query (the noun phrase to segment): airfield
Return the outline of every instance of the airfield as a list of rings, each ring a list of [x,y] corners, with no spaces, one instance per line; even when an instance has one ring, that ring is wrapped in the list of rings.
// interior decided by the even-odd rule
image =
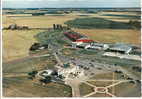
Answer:
[[[114,57],[105,57],[101,55],[105,51],[93,50],[87,50],[78,48],[76,49],[67,46],[68,42],[70,45],[71,41],[63,35],[63,31],[57,30],[52,29],[54,24],[59,24],[67,26],[66,22],[80,18],[93,18],[91,17],[100,18],[115,22],[129,23],[130,20],[135,20],[139,22],[142,21],[136,16],[140,16],[140,12],[126,11],[106,11],[104,10],[92,13],[84,13],[86,12],[76,10],[69,13],[57,14],[47,14],[38,16],[34,16],[28,13],[44,12],[44,10],[34,10],[23,10],[26,14],[11,14],[5,12],[10,12],[21,11],[19,10],[3,10],[3,27],[7,27],[12,24],[16,24],[19,26],[28,26],[31,30],[4,30],[2,35],[3,39],[3,96],[6,97],[141,97],[141,73],[133,69],[133,67],[140,67],[141,62],[137,60],[122,59]],[[115,43],[120,42],[130,44],[140,48],[141,43],[140,39],[141,35],[140,33],[140,29],[130,28],[120,28],[116,29],[104,28],[93,28],[89,29],[83,28],[78,28],[73,26],[71,29],[84,35],[97,42],[102,43]],[[47,84],[43,85],[39,83],[36,77],[32,80],[27,77],[29,77],[28,73],[34,70],[39,72],[47,69],[56,70],[60,73],[66,77],[61,81],[51,82]],[[31,54],[29,50],[33,43],[42,41],[42,34],[48,37],[43,39],[48,40],[48,39],[53,43],[52,48],[38,51]],[[72,76],[71,71],[77,72],[81,72],[76,76]],[[70,67],[64,68],[64,64],[70,63]],[[55,46],[53,46],[55,42]]]

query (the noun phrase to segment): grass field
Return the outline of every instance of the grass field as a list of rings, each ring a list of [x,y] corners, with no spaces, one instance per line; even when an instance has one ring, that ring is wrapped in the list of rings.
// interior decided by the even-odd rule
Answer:
[[[121,96],[126,97],[140,97],[141,93],[140,88],[140,84],[133,84],[128,82],[124,82],[124,83],[119,84],[114,87],[110,87],[109,90],[109,92],[112,92],[112,88],[114,90],[113,93],[115,95],[119,97]],[[129,90],[132,89],[134,90]]]
[[[104,97],[102,98],[108,97],[112,97],[107,94],[103,93],[97,93],[90,96],[91,97],[102,97],[100,98]]]
[[[113,84],[113,81],[99,81],[95,80],[97,81],[89,81],[87,82],[98,87],[105,87],[110,85]]]
[[[36,41],[34,37],[33,39],[33,36],[40,32],[44,31],[42,30],[34,30],[22,31],[24,30],[17,31],[19,30],[14,31],[8,30],[4,30],[3,33],[3,47],[4,51],[3,52],[3,61],[9,61],[24,57],[28,55],[28,50],[32,43]],[[50,16],[52,15],[46,16],[32,16],[28,14],[16,14],[12,15],[3,15],[3,27],[8,27],[10,25],[15,23],[20,26],[25,25],[31,28],[47,28],[52,27],[53,24],[64,24],[65,21],[73,19],[77,17],[78,16]]]
[[[141,34],[139,30],[127,29],[73,29],[76,31],[86,35],[90,38],[94,40],[95,41],[106,43],[110,43],[121,42],[126,43],[139,45],[140,47],[141,41]],[[131,38],[133,39],[130,39]]]
[[[40,30],[24,30],[26,31],[22,30],[21,31],[15,30],[16,31],[8,30],[4,30],[2,35],[3,39],[3,57],[4,61],[9,61],[20,58],[28,56],[30,46],[36,41],[33,36],[42,31]]]
[[[53,56],[51,56],[49,57],[35,58],[29,58],[18,60],[8,63],[3,63],[3,72],[6,73],[20,73],[24,72],[28,73],[26,72],[31,72],[33,70],[39,70],[37,71],[41,70],[49,68],[49,69],[53,69],[55,64],[56,64],[55,61],[52,60],[55,60]]]
[[[65,24],[63,23],[69,20],[71,20],[79,16],[54,16],[56,15],[52,16],[51,15],[43,16],[35,16],[27,15],[29,16],[25,15],[6,15],[8,16],[3,16],[3,26],[6,27],[10,25],[11,24],[15,23],[19,25],[24,25],[28,26],[32,28],[47,28],[52,27],[53,24]]]
[[[4,89],[3,87],[3,96],[10,97],[70,97],[72,96],[71,92],[71,88],[69,86],[62,84],[54,83],[50,83],[45,86],[43,86],[37,83],[35,83],[31,80],[30,80],[25,77],[17,77],[13,78],[4,78],[3,81],[4,84],[3,85]]]
[[[70,20],[64,23],[71,27],[83,29],[130,29],[133,27],[128,23],[122,22],[112,21],[104,18],[92,17],[87,17],[89,18],[85,17],[87,18],[77,18],[73,20]]]
[[[90,86],[84,83],[81,83],[79,87],[80,91],[80,95],[83,96],[84,96],[94,91],[93,87]]]
[[[114,14],[116,15],[112,14],[105,14],[102,16],[113,16],[125,18],[138,19],[140,19],[140,16],[134,15],[120,15]]]
[[[108,87],[109,86],[113,84],[118,83],[117,81],[99,81],[95,80],[97,81],[88,81],[89,83],[96,86],[97,87],[106,87],[107,85],[108,89],[108,92],[118,97],[139,97],[141,92],[140,89],[140,84],[133,84],[128,81],[129,82],[123,82],[119,84],[114,86]],[[80,87],[81,95],[83,96],[92,92],[93,92],[93,88],[92,87],[87,85],[83,83],[81,83]],[[110,96],[104,93],[98,93],[97,91],[97,93],[90,96],[88,97],[110,97]]]

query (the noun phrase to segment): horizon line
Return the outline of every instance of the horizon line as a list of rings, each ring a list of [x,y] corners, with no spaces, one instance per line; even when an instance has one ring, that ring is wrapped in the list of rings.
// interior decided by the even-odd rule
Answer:
[[[22,8],[18,7],[20,8],[16,7],[15,8],[13,7],[2,7],[3,9],[7,8],[5,9],[47,9],[51,8],[54,9],[67,8],[137,8],[141,9],[141,7],[43,7],[37,8],[39,7],[32,7]]]

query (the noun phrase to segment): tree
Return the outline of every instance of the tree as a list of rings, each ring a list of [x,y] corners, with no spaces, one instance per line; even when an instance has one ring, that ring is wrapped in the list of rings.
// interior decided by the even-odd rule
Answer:
[[[53,76],[57,75],[58,77],[58,72],[57,71],[53,71],[52,75],[55,75]]]
[[[33,70],[33,71],[28,73],[29,76],[33,78],[35,77],[35,75],[39,72],[37,70]]]
[[[43,79],[39,79],[41,80],[39,81],[45,84],[50,83],[52,79],[51,76],[47,76]]]
[[[140,22],[136,20],[130,20],[129,23],[132,27],[137,29],[141,28],[141,22]]]
[[[57,76],[61,79],[63,79],[63,76],[61,75]]]

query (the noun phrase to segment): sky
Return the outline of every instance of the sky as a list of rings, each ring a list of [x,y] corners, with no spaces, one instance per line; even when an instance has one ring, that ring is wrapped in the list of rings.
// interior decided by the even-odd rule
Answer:
[[[2,0],[3,9],[4,8],[65,8],[69,7],[73,8],[86,7],[92,7],[96,8],[101,7],[140,7],[140,0]]]

